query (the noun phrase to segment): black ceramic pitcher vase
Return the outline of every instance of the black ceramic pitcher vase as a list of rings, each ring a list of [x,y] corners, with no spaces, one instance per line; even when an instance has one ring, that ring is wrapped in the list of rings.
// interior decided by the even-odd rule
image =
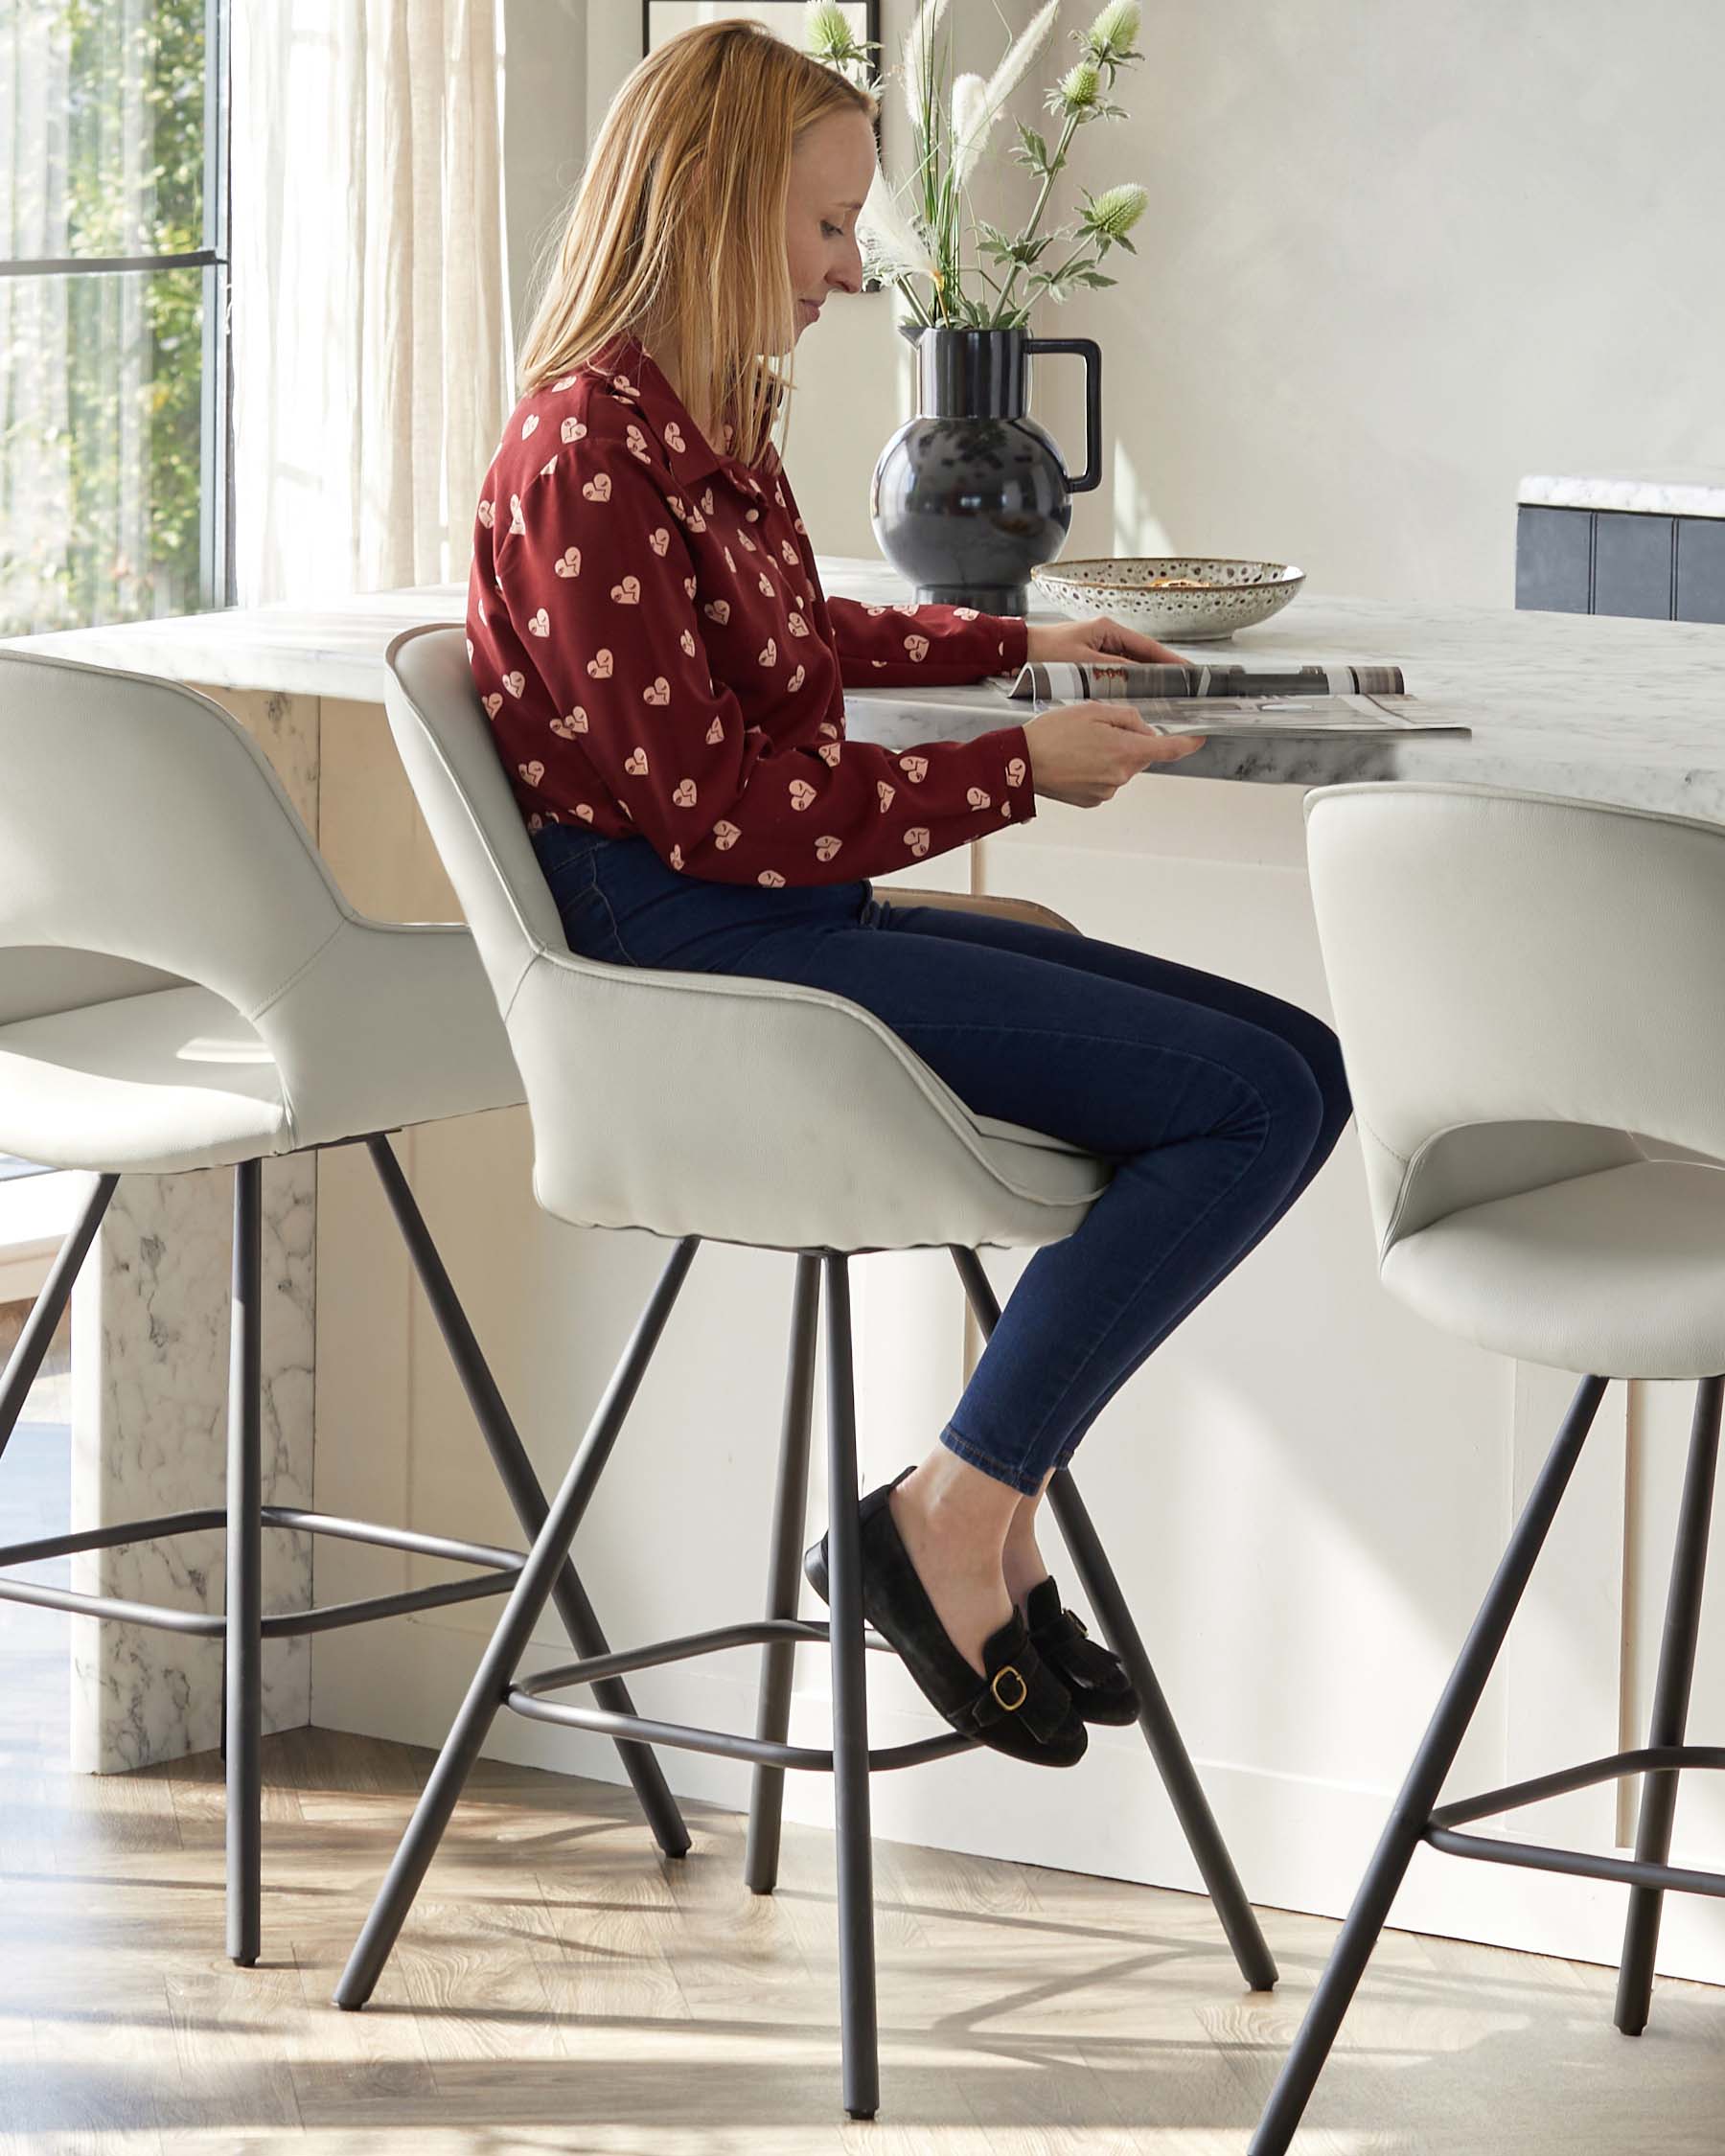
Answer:
[[[1101,470],[1100,351],[1092,339],[1030,338],[1023,329],[969,329],[900,324],[918,355],[918,414],[891,436],[875,466],[869,506],[876,539],[886,558],[915,588],[915,601],[964,604],[984,611],[1024,616],[1028,610],[1030,572],[1059,556],[1070,529],[1072,494],[1097,486]],[[1072,478],[1053,439],[1027,412],[1033,356],[1076,354],[1086,367],[1086,446],[1084,470]]]

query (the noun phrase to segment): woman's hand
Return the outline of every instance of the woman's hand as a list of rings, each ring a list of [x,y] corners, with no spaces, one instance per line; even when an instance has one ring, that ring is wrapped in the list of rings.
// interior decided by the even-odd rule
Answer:
[[[1150,765],[1179,760],[1204,745],[1205,736],[1158,734],[1128,702],[1093,700],[1052,707],[1024,723],[1024,731],[1030,753],[1032,791],[1073,806],[1092,808],[1111,798],[1121,784]]]
[[[1028,625],[1027,662],[1085,663],[1127,660],[1185,666],[1189,663],[1181,654],[1148,636],[1102,614],[1090,620]]]

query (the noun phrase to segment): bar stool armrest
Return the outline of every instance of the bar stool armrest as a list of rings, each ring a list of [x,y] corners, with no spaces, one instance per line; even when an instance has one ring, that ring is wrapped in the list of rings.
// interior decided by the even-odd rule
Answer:
[[[962,1101],[872,1012],[827,991],[755,977],[615,966],[541,949],[524,975],[505,1021],[526,1089],[536,1139],[535,1194],[548,1211],[578,1226],[644,1227],[665,1236],[698,1232],[689,1223],[723,1204],[725,1240],[780,1248],[886,1247],[908,1195],[946,1187],[985,1207],[1006,1179]],[[678,1094],[675,1117],[657,1105],[668,1087]],[[703,1178],[717,1185],[702,1203]]]

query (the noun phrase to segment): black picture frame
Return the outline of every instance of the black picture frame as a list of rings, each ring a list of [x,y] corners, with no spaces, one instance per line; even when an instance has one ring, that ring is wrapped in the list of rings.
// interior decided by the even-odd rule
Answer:
[[[870,48],[871,63],[877,76],[883,72],[882,48],[882,0],[861,0],[864,13],[863,38]],[[656,6],[660,0],[641,0],[641,50],[643,57],[654,47],[653,24]],[[804,11],[804,0],[752,0],[752,5],[800,18]],[[877,115],[875,126],[878,154],[880,148],[880,122]],[[855,5],[858,0],[848,0],[848,4]]]

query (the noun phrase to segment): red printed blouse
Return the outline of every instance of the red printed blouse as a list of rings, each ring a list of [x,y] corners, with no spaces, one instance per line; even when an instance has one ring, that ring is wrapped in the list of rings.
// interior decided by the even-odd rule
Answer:
[[[1036,814],[1024,727],[1010,724],[965,743],[929,741],[904,752],[845,739],[843,687],[967,682],[1024,664],[1027,624],[953,605],[874,607],[822,593],[807,531],[774,448],[754,469],[712,448],[637,338],[618,339],[589,363],[520,401],[487,475],[476,521],[467,625],[470,664],[528,827],[578,820],[610,837],[638,831],[673,868],[721,883],[806,885],[882,874]]]

